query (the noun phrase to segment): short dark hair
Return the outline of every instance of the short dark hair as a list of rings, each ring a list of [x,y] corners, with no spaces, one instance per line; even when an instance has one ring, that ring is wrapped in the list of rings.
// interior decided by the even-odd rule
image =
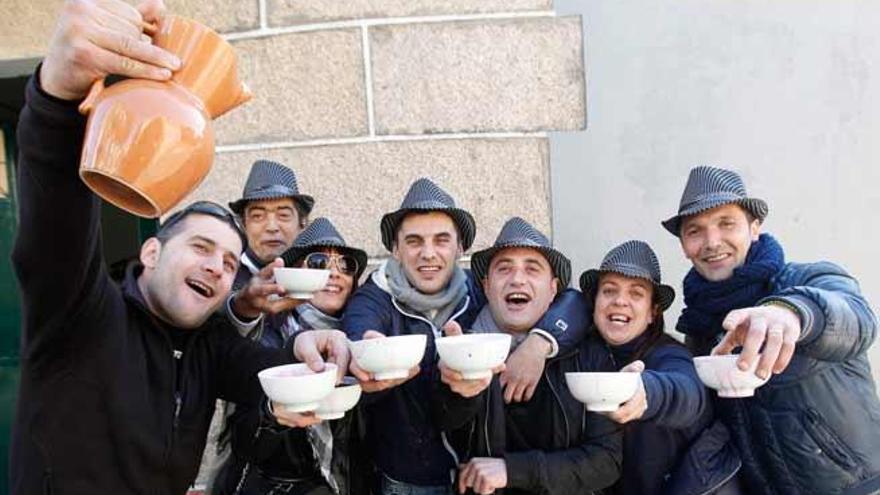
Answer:
[[[200,214],[210,216],[222,221],[228,225],[236,232],[240,239],[242,244],[242,252],[247,248],[247,238],[245,233],[234,214],[225,208],[218,204],[210,201],[198,201],[188,205],[184,208],[175,212],[165,219],[159,227],[155,236],[163,245],[169,240],[179,233],[183,225],[183,220],[194,214]]]

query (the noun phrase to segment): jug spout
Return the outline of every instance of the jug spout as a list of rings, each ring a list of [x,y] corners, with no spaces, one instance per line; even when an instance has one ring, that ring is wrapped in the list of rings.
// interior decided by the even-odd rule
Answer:
[[[253,98],[253,94],[247,85],[236,78],[231,84],[237,84],[237,87],[230,85],[229,92],[225,91],[211,95],[210,97],[202,98],[208,112],[214,119],[237,107],[249,101]]]
[[[248,102],[254,97],[252,92],[246,83],[242,82],[240,88],[239,98],[238,101],[234,106],[238,106]]]
[[[216,118],[247,101],[252,97],[250,90],[239,80],[237,57],[231,45],[211,29],[196,21],[177,16],[167,16],[162,22],[160,29],[153,38],[156,45],[177,55],[181,61],[181,68],[173,74],[172,80],[186,88],[203,102],[208,113],[212,118]]]

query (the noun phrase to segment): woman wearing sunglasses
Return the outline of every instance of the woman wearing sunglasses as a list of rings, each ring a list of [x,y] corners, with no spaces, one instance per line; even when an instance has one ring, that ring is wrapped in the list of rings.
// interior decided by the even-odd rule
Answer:
[[[585,271],[579,280],[584,296],[594,303],[593,318],[595,332],[586,340],[584,356],[591,362],[605,362],[608,371],[642,371],[639,386],[635,395],[607,416],[624,427],[623,471],[619,481],[605,492],[611,494],[658,494],[697,495],[701,494],[732,495],[741,493],[736,476],[740,463],[723,424],[714,419],[709,395],[697,376],[691,355],[686,348],[664,332],[663,312],[673,303],[675,295],[673,288],[662,284],[658,259],[650,246],[642,241],[629,241],[616,247],[605,256],[599,269]]]
[[[341,420],[320,423],[304,428],[287,428],[277,424],[268,408],[261,410],[243,410],[239,408],[232,415],[229,421],[231,435],[232,455],[219,477],[220,490],[215,490],[215,494],[258,495],[321,495],[366,493],[360,474],[368,472],[357,451],[358,410],[351,411]],[[293,245],[281,256],[288,267],[327,269],[331,272],[326,286],[309,300],[288,312],[265,317],[282,319],[279,325],[261,325],[261,329],[278,328],[277,334],[265,335],[259,330],[249,336],[265,345],[283,347],[295,333],[315,329],[339,329],[342,313],[367,263],[367,254],[362,250],[350,247],[327,218],[317,218],[295,239]]]

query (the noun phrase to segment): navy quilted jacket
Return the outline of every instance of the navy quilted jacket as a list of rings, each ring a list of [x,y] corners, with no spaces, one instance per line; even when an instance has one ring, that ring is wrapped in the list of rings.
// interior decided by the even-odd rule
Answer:
[[[868,493],[880,487],[880,405],[866,354],[876,335],[877,320],[860,292],[857,281],[840,267],[827,262],[808,264],[788,263],[771,281],[772,295],[757,303],[779,299],[795,306],[801,316],[802,332],[793,360],[782,374],[774,376],[749,399],[717,399],[716,410],[730,429],[743,461],[742,475],[750,494],[808,494]],[[708,354],[709,342],[694,348],[694,355]]]

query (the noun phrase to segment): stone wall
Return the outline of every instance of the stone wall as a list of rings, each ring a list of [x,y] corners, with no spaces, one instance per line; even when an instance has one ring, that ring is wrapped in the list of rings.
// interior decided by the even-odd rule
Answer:
[[[374,257],[386,255],[379,241],[378,221],[382,214],[397,207],[408,184],[422,175],[435,179],[475,215],[479,226],[476,249],[490,244],[506,217],[521,215],[550,235],[551,222],[548,130],[578,130],[585,127],[584,59],[580,16],[556,17],[549,0],[458,0],[356,1],[224,0],[209,2],[166,0],[169,12],[197,19],[220,31],[234,46],[240,58],[240,74],[256,95],[251,102],[216,120],[217,156],[212,172],[188,200],[207,199],[225,203],[239,196],[251,163],[258,158],[274,158],[296,170],[303,190],[317,198],[314,216],[328,216],[352,244],[362,246]],[[40,57],[47,47],[61,0],[10,0],[0,21],[0,61]]]
[[[209,199],[224,202],[239,195],[251,163],[258,158],[271,158],[290,165],[298,174],[303,190],[317,197],[314,215],[331,217],[351,243],[365,247],[372,256],[386,255],[379,242],[378,221],[382,214],[396,207],[410,182],[423,175],[436,179],[476,216],[479,226],[476,247],[489,245],[506,217],[520,214],[550,233],[550,179],[546,130],[581,130],[585,124],[584,79],[581,18],[555,16],[548,1],[423,1],[291,2],[266,0],[255,13],[256,27],[224,31],[240,56],[242,77],[256,94],[254,100],[217,121],[218,154],[214,169],[190,199]],[[216,26],[236,25],[229,19],[215,19]],[[235,17],[240,26],[251,26],[244,17]]]

